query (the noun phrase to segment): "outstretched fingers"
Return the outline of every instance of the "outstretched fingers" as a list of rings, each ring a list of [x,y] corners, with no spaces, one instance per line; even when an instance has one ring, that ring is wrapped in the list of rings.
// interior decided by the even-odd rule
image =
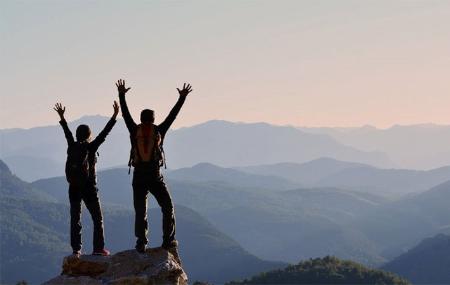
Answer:
[[[56,103],[53,109],[54,110],[62,117],[64,113],[66,108],[61,105],[63,104],[59,103]]]
[[[185,88],[185,89],[188,93],[192,92],[192,86],[189,84],[187,84]]]
[[[128,92],[131,88],[131,87],[126,88],[125,84],[126,84],[125,80],[121,79],[119,79],[116,84],[116,86],[118,89],[119,93],[124,94]]]
[[[192,87],[189,83],[185,83],[184,82],[183,87],[181,90],[178,88],[176,88],[180,95],[183,96],[187,96],[191,91],[192,93]]]

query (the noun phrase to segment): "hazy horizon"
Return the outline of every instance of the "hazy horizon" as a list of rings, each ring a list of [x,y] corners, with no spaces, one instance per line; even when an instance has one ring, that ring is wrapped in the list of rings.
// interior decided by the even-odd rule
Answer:
[[[123,77],[131,88],[128,98],[130,108],[135,117],[143,107],[156,110],[157,121],[166,115],[177,99],[176,88],[187,82],[192,83],[194,91],[189,97],[174,127],[189,126],[213,119],[249,122],[266,122],[277,125],[346,127],[368,125],[384,128],[397,124],[406,125],[421,123],[450,124],[450,87],[447,76],[450,72],[450,1],[444,1],[301,1],[228,1],[213,2],[199,1],[154,1],[150,2],[92,1],[43,1],[35,2],[1,1],[0,35],[3,39],[1,58],[5,68],[0,78],[3,88],[1,98],[4,108],[0,114],[0,128],[28,127],[52,124],[58,119],[52,108],[56,101],[67,106],[68,119],[78,118],[85,114],[111,115],[111,105],[117,94],[114,82]]]
[[[388,130],[397,127],[450,127],[450,123],[448,124],[439,124],[431,122],[427,122],[410,124],[395,124],[385,127],[379,127],[369,124],[358,125],[352,126],[307,126],[301,125],[283,124],[279,124],[263,121],[248,121],[228,120],[217,118],[211,119],[197,122],[191,125],[180,126],[170,129],[176,130],[184,128],[188,128],[207,123],[213,121],[221,121],[238,124],[257,124],[261,123],[281,127],[292,127],[302,129],[334,129],[338,130],[367,128],[373,128],[377,130]],[[59,125],[59,118],[54,121],[47,124],[38,125],[27,127],[10,127],[0,128],[0,130],[6,130],[21,129],[26,130],[34,128],[45,127]],[[76,121],[94,117],[101,117],[106,119],[111,116],[99,114],[86,114],[79,117],[67,119],[69,123],[70,122],[75,122]],[[118,115],[118,121],[123,119],[121,115]],[[138,120],[138,116],[136,116],[135,120]]]

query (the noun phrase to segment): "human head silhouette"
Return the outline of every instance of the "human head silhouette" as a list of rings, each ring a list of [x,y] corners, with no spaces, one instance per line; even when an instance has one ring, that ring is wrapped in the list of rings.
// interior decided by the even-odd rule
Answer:
[[[89,141],[89,140],[91,136],[91,131],[88,125],[87,125],[81,124],[83,125],[79,125],[76,130],[76,138],[78,142],[80,142]]]
[[[155,119],[154,115],[154,111],[149,109],[143,109],[140,116],[141,123],[146,124],[153,124]]]

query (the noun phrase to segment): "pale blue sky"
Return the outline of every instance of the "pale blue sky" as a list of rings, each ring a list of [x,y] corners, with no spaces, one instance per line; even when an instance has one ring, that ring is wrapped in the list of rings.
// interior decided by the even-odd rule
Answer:
[[[354,126],[370,124],[380,127],[427,122],[450,124],[450,1],[317,0],[305,1],[242,1],[3,1],[0,5],[2,111],[0,115],[0,128],[29,127],[56,123],[57,116],[50,108],[59,100],[68,107],[67,117],[71,119],[94,114],[111,115],[112,102],[116,97],[115,80],[125,78],[130,86],[129,105],[136,118],[141,108],[154,108],[157,113],[157,121],[167,114],[177,97],[175,88],[189,81],[195,88],[174,127],[186,126],[212,119],[253,122],[257,121],[304,126]]]

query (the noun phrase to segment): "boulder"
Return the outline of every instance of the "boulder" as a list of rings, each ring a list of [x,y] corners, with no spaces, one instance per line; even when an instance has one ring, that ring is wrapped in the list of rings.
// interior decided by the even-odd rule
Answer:
[[[142,254],[133,249],[133,250],[122,251],[110,256],[106,256],[80,255],[82,256],[71,255],[64,258],[63,262],[61,275],[44,283],[44,285],[73,285],[77,284],[96,285],[120,285],[124,284],[139,285],[155,284],[186,285],[188,284],[187,276],[182,267],[178,258],[162,248],[148,249]]]

